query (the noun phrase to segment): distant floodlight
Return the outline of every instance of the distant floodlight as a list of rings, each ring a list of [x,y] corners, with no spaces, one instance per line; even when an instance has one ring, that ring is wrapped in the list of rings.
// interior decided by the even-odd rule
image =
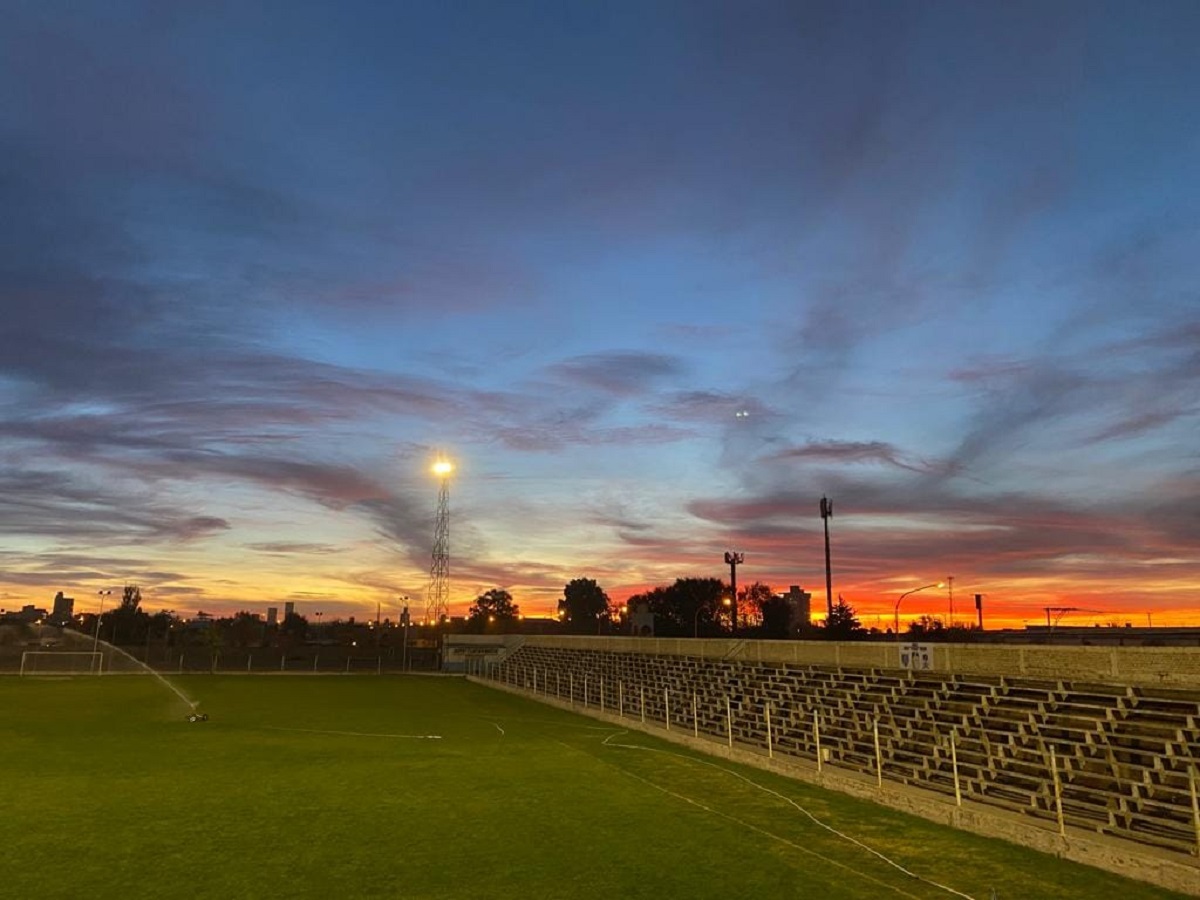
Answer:
[[[435,461],[432,467],[432,472],[440,477],[444,477],[449,475],[453,471],[454,467],[453,463],[446,459],[442,458]]]
[[[747,418],[750,414],[748,410],[742,410],[735,411],[735,417],[740,418]]]

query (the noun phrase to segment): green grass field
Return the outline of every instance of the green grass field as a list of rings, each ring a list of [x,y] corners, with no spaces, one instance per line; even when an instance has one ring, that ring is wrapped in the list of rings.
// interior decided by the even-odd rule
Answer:
[[[183,702],[153,678],[0,679],[0,871],[0,897],[25,898],[525,898],[950,898],[1090,898],[1163,898],[1177,895],[1009,845],[957,832],[813,787],[699,756],[641,734],[627,732],[458,679],[429,677],[197,677],[174,679],[212,717],[190,725]],[[892,859],[918,879],[815,824],[798,807]]]

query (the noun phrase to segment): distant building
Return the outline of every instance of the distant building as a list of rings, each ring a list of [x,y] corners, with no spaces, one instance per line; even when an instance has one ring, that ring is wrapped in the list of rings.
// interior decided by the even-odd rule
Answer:
[[[268,607],[267,614],[267,625],[272,626],[276,625],[278,620],[278,607]]]
[[[291,616],[295,613],[295,602],[285,602],[284,611],[284,616],[285,620]]]
[[[631,609],[629,616],[630,626],[630,633],[634,636],[645,636],[650,637],[654,636],[654,616],[647,603],[640,603]]]
[[[64,596],[63,592],[60,591],[55,594],[51,620],[54,625],[64,625],[71,621],[74,614],[74,598]]]
[[[802,590],[798,585],[791,585],[788,593],[782,596],[788,602],[789,614],[789,633],[794,633],[799,630],[806,628],[811,624],[811,594]]]

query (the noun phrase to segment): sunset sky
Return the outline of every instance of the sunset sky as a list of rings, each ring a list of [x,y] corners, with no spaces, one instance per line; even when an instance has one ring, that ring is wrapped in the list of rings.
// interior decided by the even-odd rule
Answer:
[[[458,614],[485,589],[508,588],[524,613],[547,613],[572,577],[594,577],[615,600],[682,576],[728,577],[724,550],[745,553],[738,581],[803,586],[825,608],[821,495],[831,497],[834,585],[868,625],[888,626],[900,593],[953,575],[957,617],[973,618],[971,595],[982,592],[991,625],[1045,621],[1044,605],[1081,606],[1064,623],[1200,624],[1200,3],[474,2],[71,3],[6,2],[0,61],[0,607],[47,606],[60,589],[94,610],[97,590],[140,584],[147,608],[228,613],[296,601],[302,614],[395,616],[402,596],[424,608],[438,488],[428,468],[439,448],[457,461],[450,498],[451,609]],[[902,613],[947,615],[948,592],[932,588],[905,599]]]

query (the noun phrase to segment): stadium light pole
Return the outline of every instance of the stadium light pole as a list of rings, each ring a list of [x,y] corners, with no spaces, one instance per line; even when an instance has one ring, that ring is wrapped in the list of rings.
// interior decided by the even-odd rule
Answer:
[[[833,611],[830,545],[829,520],[832,516],[832,502],[824,495],[820,501],[819,509],[824,526],[824,540],[826,579],[827,609],[827,616],[831,616]]]
[[[731,635],[736,635],[738,627],[737,588],[736,570],[738,565],[744,562],[744,553],[728,551],[724,553],[724,562],[730,566],[731,576],[731,594],[730,615]]]
[[[426,618],[431,619],[436,627],[441,627],[444,621],[448,619],[449,579],[449,481],[455,469],[453,462],[440,454],[432,466],[432,472],[438,481],[438,494],[429,582],[426,594]]]
[[[105,599],[106,597],[111,595],[111,590],[101,590],[97,592],[100,598],[100,603],[99,612],[97,616],[94,632],[93,653],[98,652],[98,640]]]
[[[902,600],[906,597],[917,592],[932,588],[939,588],[944,586],[944,582],[937,582],[924,585],[907,591],[900,595],[895,604],[894,615],[894,639],[899,641],[899,622],[898,611]]]

